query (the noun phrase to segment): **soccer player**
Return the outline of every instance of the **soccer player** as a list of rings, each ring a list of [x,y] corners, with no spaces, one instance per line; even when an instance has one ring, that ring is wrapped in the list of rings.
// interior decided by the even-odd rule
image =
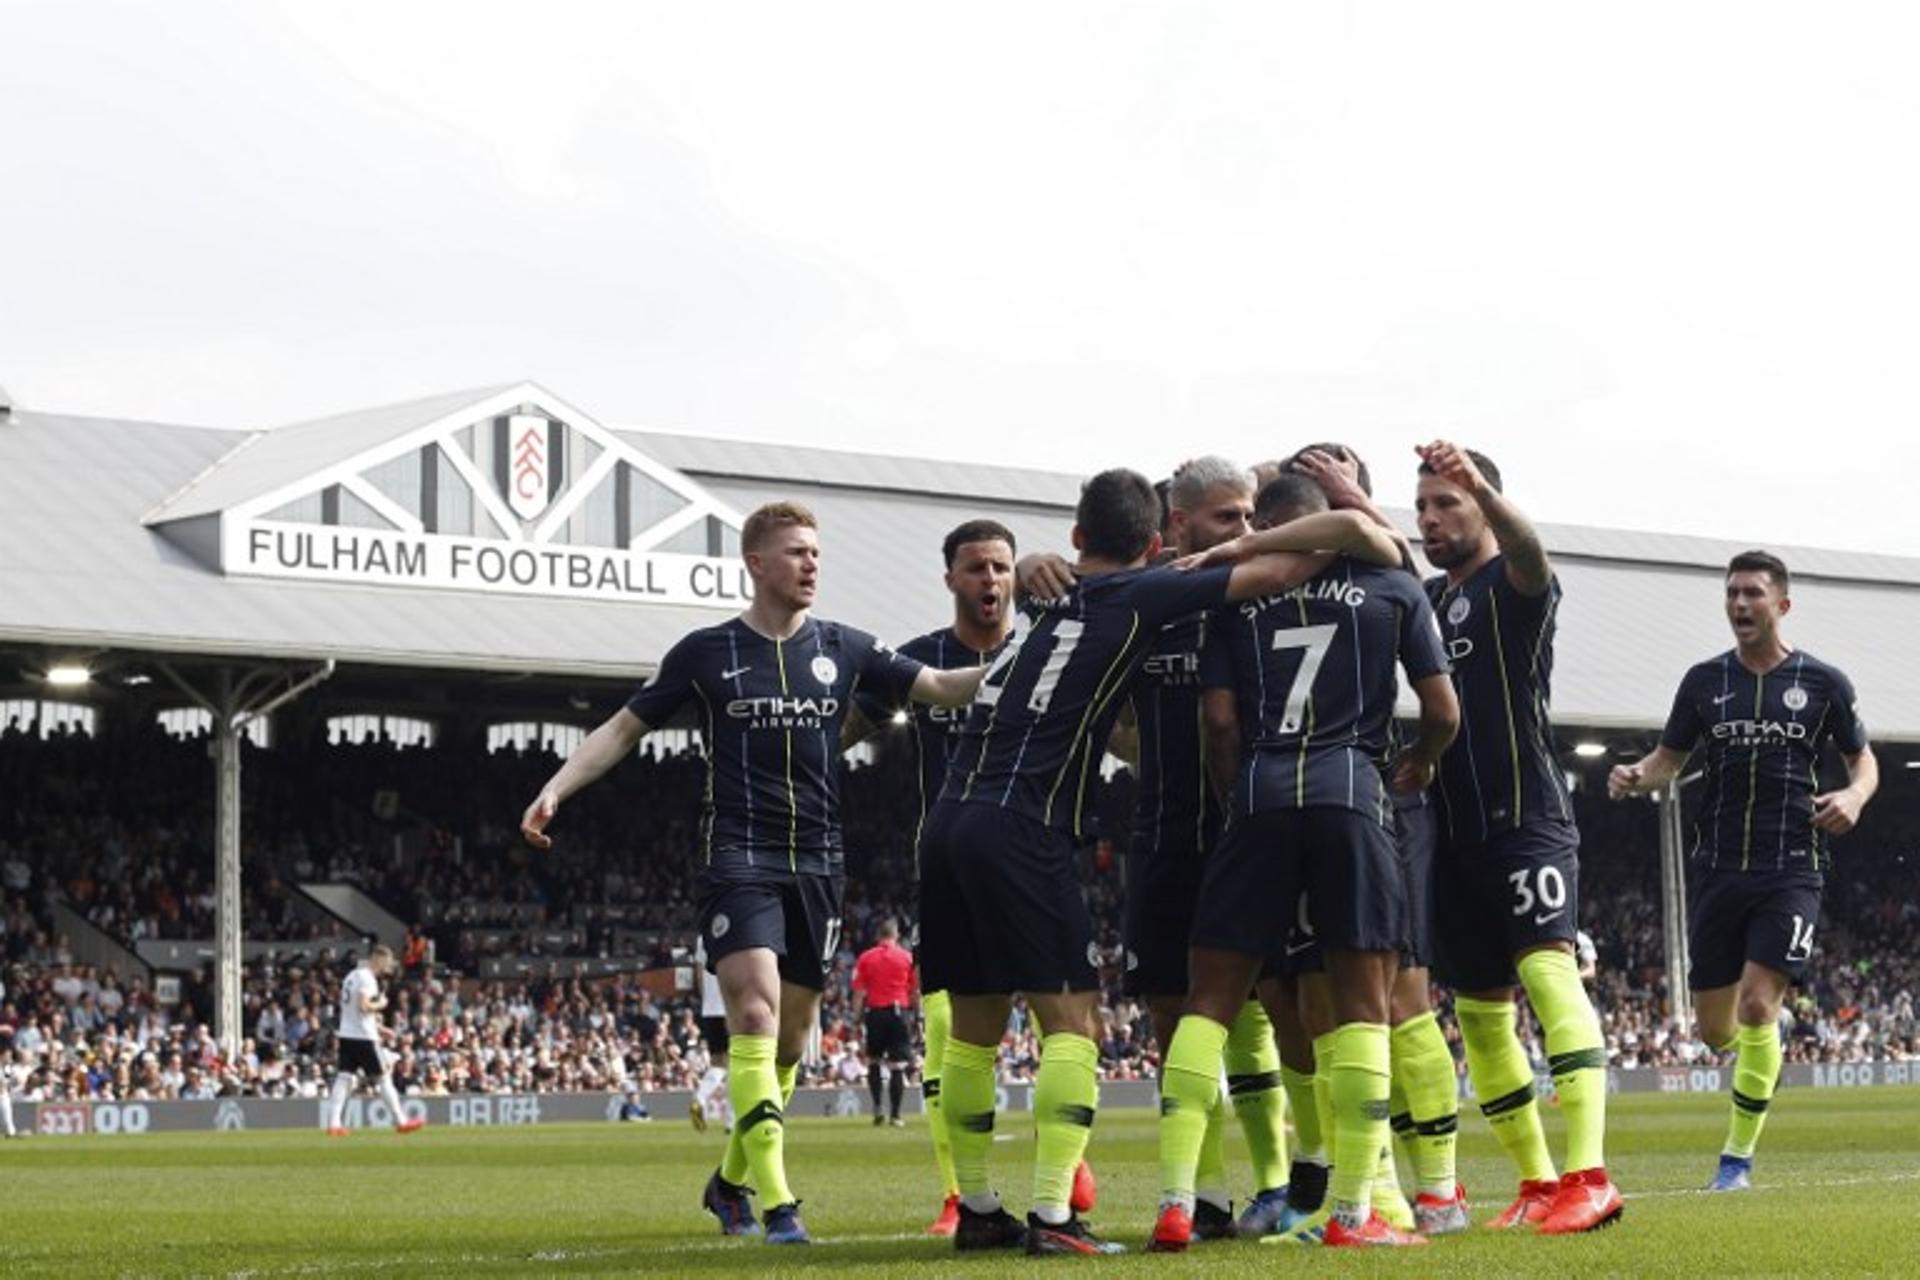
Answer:
[[[1083,486],[1073,533],[1080,580],[1062,600],[1029,602],[1031,627],[994,662],[969,717],[922,839],[922,955],[950,977],[954,1025],[943,1078],[943,1100],[963,1202],[955,1246],[964,1250],[1024,1244],[1030,1253],[1106,1254],[1118,1248],[1095,1237],[1069,1205],[1070,1186],[1097,1111],[1096,950],[1086,903],[1075,873],[1075,850],[1086,834],[1086,790],[1130,686],[1166,623],[1216,604],[1279,590],[1309,572],[1310,558],[1269,555],[1236,566],[1194,571],[1144,567],[1160,548],[1158,498],[1145,478],[1121,468],[1096,475]],[[995,1061],[1014,993],[1024,993],[1046,1031],[1033,1099],[1038,1136],[1031,1211],[1024,1226],[1001,1206],[987,1176],[995,1115]],[[1329,513],[1265,535],[1254,551],[1355,550],[1397,561],[1385,536],[1357,516]]]
[[[704,1132],[710,1120],[717,1118],[723,1122],[723,1131],[731,1133],[734,1117],[728,1091],[728,1057],[729,1045],[724,1002],[717,977],[708,965],[703,940],[696,939],[694,955],[701,995],[699,1026],[707,1052],[708,1064],[696,1086],[689,1104],[692,1122],[696,1130]]]
[[[969,520],[950,531],[943,541],[944,582],[954,601],[952,624],[903,643],[899,652],[937,670],[987,666],[1003,650],[1012,629],[1016,542],[1013,533],[997,521]],[[943,974],[927,968],[924,956],[916,955],[922,993],[925,1051],[922,1069],[923,1098],[944,1193],[943,1208],[926,1230],[932,1236],[952,1236],[957,1228],[959,1199],[947,1129],[942,1118],[942,1074],[950,1027],[950,1005]],[[906,713],[916,753],[919,803],[915,827],[916,881],[922,856],[920,836],[927,814],[943,783],[951,749],[967,710],[917,704],[893,706],[876,697],[862,696],[856,709],[858,722],[847,731],[853,741],[898,713]]]
[[[899,1112],[913,1055],[908,1019],[913,1004],[914,964],[912,954],[899,944],[899,926],[893,919],[884,919],[876,930],[876,943],[857,958],[851,981],[857,1011],[862,1011],[875,1127],[889,1122],[895,1127],[905,1126]],[[883,1079],[888,1088],[889,1110],[882,1112]]]
[[[845,863],[838,812],[841,732],[856,690],[863,685],[917,701],[964,706],[980,683],[981,671],[938,672],[894,653],[865,632],[811,616],[821,561],[816,519],[798,503],[772,503],[752,512],[742,528],[742,554],[755,589],[752,603],[740,617],[692,632],[667,651],[654,678],[580,744],[526,810],[521,831],[536,848],[551,847],[546,829],[567,798],[632,754],[649,726],[666,726],[683,707],[697,704],[708,766],[700,836],[705,863],[698,884],[701,938],[722,990],[730,1036],[729,1090],[737,1118],[722,1165],[707,1184],[702,1202],[729,1235],[759,1230],[747,1192],[748,1180],[765,1202],[768,1243],[810,1243],[785,1171],[783,1114],[809,1033],[816,1024],[826,971],[837,946]]]
[[[1199,676],[1202,651],[1209,641],[1207,612],[1198,612],[1169,622],[1158,634],[1128,703],[1135,741],[1136,797],[1126,870],[1123,928],[1126,958],[1123,984],[1127,993],[1145,999],[1162,1053],[1170,1045],[1187,992],[1189,935],[1204,865],[1219,836],[1224,812],[1205,776]],[[1253,1164],[1256,1193],[1237,1227],[1247,1235],[1263,1235],[1278,1228],[1287,1213],[1287,1170],[1279,1055],[1271,1024],[1258,1001],[1248,998],[1232,1022],[1225,1052],[1228,1091]],[[1194,555],[1248,532],[1253,498],[1251,473],[1223,458],[1210,456],[1187,462],[1173,477],[1166,493],[1166,539],[1178,556]],[[1192,1233],[1203,1240],[1236,1235],[1222,1145],[1225,1102],[1210,1110],[1196,1180]]]
[[[1725,575],[1725,607],[1736,647],[1691,668],[1683,677],[1659,745],[1643,759],[1611,770],[1608,793],[1616,799],[1660,789],[1677,777],[1692,752],[1703,743],[1705,792],[1696,814],[1693,860],[1698,872],[1689,925],[1690,983],[1704,1041],[1735,1056],[1729,1130],[1710,1191],[1748,1190],[1753,1157],[1780,1072],[1782,1049],[1778,1023],[1785,992],[1810,959],[1826,869],[1832,866],[1830,838],[1850,831],[1878,786],[1878,769],[1849,679],[1838,669],[1786,644],[1781,624],[1792,607],[1789,570],[1779,558],[1759,550],[1734,556]],[[1836,745],[1846,765],[1848,786],[1821,792],[1817,770],[1827,742]]]
[[[396,1133],[410,1134],[424,1126],[425,1118],[407,1119],[391,1076],[390,1059],[380,1044],[383,1031],[381,1014],[390,1006],[379,982],[397,968],[394,952],[384,944],[378,944],[347,975],[340,990],[337,1033],[338,1052],[336,1075],[328,1098],[328,1136],[347,1136],[344,1111],[357,1079],[372,1083],[388,1107]]]
[[[1426,583],[1447,644],[1463,727],[1440,764],[1435,786],[1442,827],[1440,871],[1435,880],[1435,938],[1441,975],[1457,990],[1455,1006],[1474,1092],[1499,1142],[1517,1167],[1521,1183],[1516,1200],[1489,1224],[1500,1229],[1532,1225],[1547,1235],[1585,1231],[1613,1222],[1625,1206],[1604,1165],[1607,1057],[1598,1018],[1578,974],[1574,945],[1578,916],[1579,838],[1548,715],[1555,621],[1561,590],[1537,532],[1503,492],[1498,470],[1489,459],[1444,440],[1421,446],[1416,510],[1425,556],[1443,574]],[[1516,986],[1523,987],[1544,1029],[1548,1060],[1567,1130],[1567,1174],[1556,1180],[1535,1097],[1533,1072],[1516,1032]]]
[[[1411,1211],[1412,1225],[1425,1236],[1455,1233],[1470,1227],[1467,1202],[1457,1178],[1456,1155],[1459,1102],[1454,1060],[1431,1004],[1432,920],[1434,865],[1438,835],[1435,809],[1426,789],[1391,790],[1395,813],[1395,841],[1407,893],[1409,943],[1394,981],[1390,1011],[1392,1052],[1391,1129],[1407,1155],[1419,1185]],[[1285,463],[1288,470],[1314,478],[1334,509],[1358,510],[1386,528],[1393,526],[1373,503],[1369,469],[1355,451],[1337,442],[1307,446]],[[1389,1202],[1403,1215],[1408,1211],[1397,1189],[1390,1153],[1380,1169],[1385,1186],[1376,1184],[1376,1203]],[[1399,723],[1389,721],[1390,755],[1398,756]],[[1413,573],[1410,549],[1404,568]]]
[[[1387,755],[1396,691],[1395,660],[1404,665],[1422,706],[1420,738],[1395,764],[1395,783],[1408,789],[1424,786],[1458,725],[1458,710],[1431,610],[1417,580],[1402,570],[1399,545],[1378,530],[1393,552],[1388,568],[1335,559],[1297,587],[1216,611],[1203,661],[1205,712],[1215,770],[1235,777],[1228,829],[1206,870],[1193,925],[1189,995],[1166,1059],[1161,1124],[1163,1199],[1152,1247],[1173,1252],[1184,1247],[1192,1231],[1192,1172],[1208,1109],[1217,1102],[1221,1050],[1246,991],[1275,949],[1274,922],[1304,921],[1320,949],[1331,995],[1333,1030],[1324,1039],[1334,1155],[1324,1242],[1333,1246],[1425,1244],[1388,1224],[1373,1205],[1372,1185],[1388,1142],[1390,988],[1407,935],[1405,885],[1394,843],[1394,809],[1379,762]],[[1283,474],[1260,491],[1255,523],[1279,526],[1328,508],[1323,490],[1309,477]]]

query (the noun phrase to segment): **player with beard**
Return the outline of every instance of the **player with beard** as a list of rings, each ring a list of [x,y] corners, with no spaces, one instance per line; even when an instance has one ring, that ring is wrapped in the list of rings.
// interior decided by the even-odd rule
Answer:
[[[1197,612],[1163,626],[1129,699],[1136,760],[1136,803],[1126,865],[1124,991],[1145,1000],[1162,1055],[1171,1042],[1187,995],[1189,937],[1203,869],[1223,826],[1223,806],[1206,779],[1199,675],[1202,652],[1209,641],[1207,612]],[[1224,1052],[1229,1094],[1253,1164],[1255,1193],[1236,1230],[1262,1236],[1286,1225],[1288,1183],[1279,1055],[1269,1020],[1258,1000],[1248,999],[1230,1027]],[[1177,556],[1196,555],[1249,532],[1253,493],[1250,473],[1225,459],[1211,456],[1190,460],[1175,473],[1166,491],[1166,539]],[[1224,1096],[1210,1112],[1195,1178],[1193,1235],[1202,1240],[1236,1235],[1224,1161]]]
[[[1709,1191],[1749,1190],[1753,1157],[1783,1063],[1778,1021],[1786,990],[1809,963],[1826,870],[1832,868],[1831,837],[1850,832],[1878,785],[1878,768],[1846,674],[1785,642],[1780,626],[1792,607],[1789,572],[1783,561],[1767,552],[1749,551],[1733,558],[1725,575],[1725,609],[1737,646],[1687,671],[1658,746],[1642,760],[1612,769],[1608,791],[1615,799],[1660,789],[1677,777],[1696,747],[1704,744],[1705,794],[1696,813],[1693,859],[1697,873],[1689,929],[1692,986],[1703,1039],[1721,1052],[1735,1052],[1729,1132]],[[1831,740],[1847,767],[1848,786],[1821,792],[1818,779],[1821,754]]]
[[[1549,717],[1554,630],[1561,589],[1536,531],[1503,492],[1499,471],[1489,459],[1445,440],[1421,446],[1416,511],[1426,559],[1443,573],[1426,584],[1442,626],[1462,711],[1462,729],[1441,762],[1434,788],[1441,819],[1441,851],[1434,903],[1438,969],[1456,992],[1455,1008],[1474,1090],[1493,1131],[1520,1173],[1519,1196],[1489,1225],[1559,1234],[1591,1230],[1617,1220],[1625,1205],[1604,1166],[1607,1057],[1601,1027],[1574,958],[1578,916],[1579,837]],[[1515,1030],[1517,988],[1523,988],[1544,1030],[1547,1055],[1567,1132],[1567,1174],[1557,1180],[1539,1117],[1533,1071]]]
[[[1303,942],[1314,947],[1328,1013],[1316,1064],[1328,1082],[1318,1118],[1335,1155],[1324,1239],[1329,1244],[1423,1244],[1389,1225],[1374,1206],[1372,1188],[1387,1140],[1386,1103],[1389,1090],[1389,990],[1405,932],[1405,885],[1393,844],[1393,811],[1381,762],[1389,750],[1397,662],[1405,664],[1422,704],[1420,740],[1394,763],[1397,786],[1423,786],[1458,721],[1430,608],[1413,576],[1400,571],[1401,547],[1392,540],[1390,567],[1335,559],[1298,588],[1216,611],[1202,665],[1209,769],[1233,791],[1227,830],[1207,867],[1193,924],[1189,994],[1166,1060],[1161,1122],[1162,1204],[1152,1248],[1177,1252],[1192,1235],[1192,1171],[1206,1112],[1217,1100],[1220,1055],[1237,1002],[1263,965],[1299,956]],[[1260,491],[1254,524],[1270,527],[1328,510],[1324,492],[1306,475],[1282,475]],[[1289,1017],[1297,985],[1269,978],[1259,988],[1280,1021]]]
[[[1159,501],[1143,476],[1117,468],[1089,479],[1076,509],[1077,580],[1064,599],[1028,602],[1032,625],[994,662],[969,718],[924,835],[922,953],[929,967],[948,964],[955,1022],[943,1079],[943,1101],[963,1200],[956,1247],[973,1250],[1023,1244],[1030,1253],[1105,1254],[1119,1248],[1096,1237],[1068,1205],[1071,1182],[1097,1113],[1097,949],[1075,859],[1088,833],[1087,790],[1120,708],[1163,625],[1214,604],[1284,589],[1326,562],[1313,554],[1259,555],[1263,552],[1349,551],[1397,563],[1390,540],[1361,518],[1336,512],[1235,541],[1234,550],[1254,558],[1228,569],[1146,568],[1159,549]],[[988,1178],[995,1117],[995,1062],[1014,993],[1024,994],[1047,1030],[1033,1097],[1037,1132],[1032,1209],[1024,1226],[1003,1208]]]
[[[1459,1232],[1470,1226],[1467,1202],[1457,1178],[1456,1153],[1459,1102],[1454,1062],[1431,1001],[1433,879],[1438,835],[1435,805],[1424,788],[1391,791],[1396,821],[1395,842],[1406,887],[1409,910],[1409,944],[1394,983],[1390,1010],[1392,1059],[1391,1128],[1420,1184],[1410,1213],[1399,1190],[1390,1151],[1383,1157],[1375,1201],[1394,1225],[1412,1227],[1429,1236]],[[1369,469],[1356,452],[1341,443],[1308,445],[1287,461],[1285,469],[1315,479],[1334,509],[1358,510],[1389,530],[1393,524],[1373,503]],[[1389,758],[1400,754],[1401,724],[1390,721]],[[1410,549],[1404,568],[1414,573]]]
[[[700,834],[705,863],[698,880],[702,944],[720,982],[730,1037],[729,1091],[737,1117],[721,1167],[708,1182],[702,1201],[728,1235],[757,1231],[747,1185],[764,1199],[767,1243],[811,1243],[786,1177],[783,1115],[809,1034],[817,1027],[823,982],[837,946],[844,881],[844,855],[838,811],[841,731],[863,685],[887,697],[954,707],[967,704],[980,682],[982,669],[937,671],[893,652],[865,632],[812,617],[821,560],[816,519],[798,503],[773,503],[758,508],[743,524],[740,547],[754,586],[753,602],[741,616],[691,633],[667,651],[654,678],[575,750],[526,810],[521,831],[535,848],[551,847],[546,830],[567,798],[634,753],[648,727],[666,725],[686,706],[698,707],[708,769]]]
[[[954,601],[953,624],[907,641],[900,652],[937,669],[987,665],[1002,651],[1012,630],[1016,539],[1000,522],[980,518],[955,527],[943,540],[944,582]],[[920,964],[925,1045],[922,1073],[923,1098],[945,1195],[941,1211],[926,1230],[932,1236],[952,1236],[957,1228],[959,1199],[950,1143],[942,1111],[942,1074],[951,1024],[951,1000],[937,962],[932,972]],[[927,813],[940,790],[951,751],[967,711],[915,705],[890,706],[875,698],[863,698],[848,740],[866,736],[874,725],[906,713],[916,753],[919,803],[915,826],[916,886],[923,854],[919,837]],[[1077,1213],[1092,1210],[1098,1186],[1084,1159],[1076,1168],[1070,1202]]]

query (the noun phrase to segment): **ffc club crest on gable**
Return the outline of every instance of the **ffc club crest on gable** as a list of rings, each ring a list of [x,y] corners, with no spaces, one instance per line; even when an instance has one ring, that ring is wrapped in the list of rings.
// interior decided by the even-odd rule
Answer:
[[[737,608],[751,593],[737,553],[741,516],[697,483],[534,384],[524,383],[344,415],[256,433],[144,519],[145,523],[198,555],[213,551],[226,574],[382,585]]]

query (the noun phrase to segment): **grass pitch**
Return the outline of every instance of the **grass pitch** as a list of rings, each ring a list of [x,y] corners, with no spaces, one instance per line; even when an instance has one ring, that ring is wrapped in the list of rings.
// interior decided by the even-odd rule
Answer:
[[[858,1276],[1010,1274],[1037,1266],[1133,1274],[1248,1276],[1282,1271],[1423,1276],[1920,1273],[1920,1088],[1784,1091],[1765,1135],[1753,1193],[1709,1198],[1696,1192],[1711,1171],[1726,1119],[1725,1097],[1614,1097],[1609,1163],[1630,1200],[1623,1222],[1593,1236],[1553,1240],[1478,1232],[1420,1249],[1355,1253],[1232,1242],[1198,1246],[1185,1256],[1029,1260],[1019,1254],[961,1257],[919,1233],[938,1205],[925,1123],[894,1131],[859,1120],[796,1119],[788,1137],[793,1176],[819,1244],[804,1251],[722,1239],[697,1205],[699,1187],[719,1156],[720,1134],[696,1135],[679,1115],[648,1124],[428,1131],[403,1139],[381,1130],[334,1141],[308,1131],[33,1139],[0,1145],[0,1184],[5,1187],[0,1274],[287,1276],[599,1274]],[[1154,1117],[1146,1111],[1103,1113],[1090,1151],[1102,1184],[1098,1226],[1135,1249],[1150,1231],[1157,1189]],[[1464,1113],[1460,1166],[1480,1220],[1501,1208],[1514,1180],[1482,1122]],[[1021,1117],[1004,1118],[994,1171],[1010,1202],[1023,1206],[1032,1142]],[[1230,1167],[1245,1180],[1237,1133],[1230,1129]]]

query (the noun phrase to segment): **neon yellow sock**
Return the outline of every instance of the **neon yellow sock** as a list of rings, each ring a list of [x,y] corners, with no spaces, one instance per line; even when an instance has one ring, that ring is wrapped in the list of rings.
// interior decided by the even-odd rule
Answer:
[[[1731,1119],[1724,1154],[1752,1159],[1780,1075],[1783,1053],[1777,1027],[1768,1025],[1741,1025],[1736,1035],[1737,1055],[1733,1072]]]
[[[730,1043],[729,1094],[736,1116],[735,1129],[743,1149],[750,1183],[767,1207],[793,1203],[794,1197],[788,1186],[784,1164],[784,1113],[775,1063],[776,1037],[761,1035],[735,1035]]]
[[[1319,1113],[1315,1098],[1315,1073],[1297,1070],[1282,1063],[1281,1081],[1293,1122],[1295,1142],[1300,1160],[1324,1166],[1328,1161],[1325,1136],[1320,1124]]]
[[[962,1195],[983,1195],[989,1193],[989,1158],[993,1142],[996,1102],[995,1068],[997,1057],[997,1046],[971,1044],[949,1036],[942,1075],[943,1116],[948,1131],[957,1186]]]
[[[1338,1156],[1329,1073],[1336,1041],[1336,1033],[1329,1032],[1313,1039],[1316,1066],[1313,1081],[1315,1111],[1330,1168]]]
[[[1377,1169],[1371,1190],[1371,1204],[1391,1226],[1408,1231],[1414,1230],[1415,1221],[1412,1209],[1400,1185],[1390,1128],[1380,1150]]]
[[[1033,1182],[1034,1211],[1049,1215],[1048,1221],[1065,1221],[1075,1171],[1085,1152],[1098,1107],[1098,1046],[1090,1039],[1073,1033],[1061,1032],[1047,1036],[1034,1084],[1033,1103],[1036,1116],[1037,1136]]]
[[[1599,1020],[1579,975],[1577,962],[1571,953],[1554,949],[1531,952],[1516,965],[1530,1001],[1543,1028],[1550,1069],[1560,1101],[1567,1138],[1566,1169],[1576,1171],[1603,1168],[1607,1085],[1607,1054]]]
[[[941,1077],[951,1025],[951,1003],[947,992],[935,992],[924,995],[922,1004],[925,1027],[926,1048],[923,1069],[923,1096],[944,1198],[958,1194],[951,1144],[942,1113]]]
[[[1457,995],[1454,1007],[1465,1047],[1470,1078],[1484,1116],[1498,1141],[1515,1165],[1522,1181],[1552,1181],[1556,1177],[1539,1116],[1532,1071],[1516,1033],[1516,1007],[1509,1001],[1483,1001]]]
[[[1213,1107],[1207,1113],[1203,1140],[1195,1170],[1195,1194],[1197,1199],[1204,1199],[1224,1209],[1230,1205],[1224,1143],[1227,1104],[1225,1093],[1216,1091]]]
[[[1395,1089],[1406,1100],[1395,1108],[1396,1126],[1404,1115],[1409,1158],[1420,1192],[1452,1198],[1457,1185],[1456,1149],[1458,1124],[1458,1085],[1454,1060],[1433,1011],[1428,1010],[1399,1024],[1391,1034]]]
[[[776,1075],[783,1111],[789,1106],[797,1086],[799,1063],[797,1062],[782,1064],[776,1063]]]
[[[1389,1121],[1392,1138],[1391,1145],[1398,1149],[1399,1154],[1413,1164],[1415,1154],[1414,1127],[1402,1084],[1399,1059],[1395,1053],[1392,1063],[1393,1072],[1389,1101]]]
[[[1224,1056],[1229,1091],[1235,1115],[1244,1137],[1253,1174],[1253,1186],[1258,1192],[1285,1186],[1288,1174],[1284,1118],[1285,1096],[1281,1088],[1281,1064],[1270,1021],[1259,1001],[1248,1001],[1229,1029]]]
[[[1388,1139],[1388,1102],[1391,1080],[1389,1029],[1385,1024],[1347,1023],[1331,1034],[1331,1064],[1328,1070],[1334,1129],[1334,1160],[1329,1188],[1337,1214],[1357,1213],[1363,1220],[1372,1207],[1372,1188]]]
[[[1162,1070],[1159,1139],[1163,1203],[1174,1203],[1191,1210],[1209,1113],[1218,1105],[1219,1079],[1227,1027],[1206,1018],[1192,1014],[1181,1017],[1166,1054]]]

